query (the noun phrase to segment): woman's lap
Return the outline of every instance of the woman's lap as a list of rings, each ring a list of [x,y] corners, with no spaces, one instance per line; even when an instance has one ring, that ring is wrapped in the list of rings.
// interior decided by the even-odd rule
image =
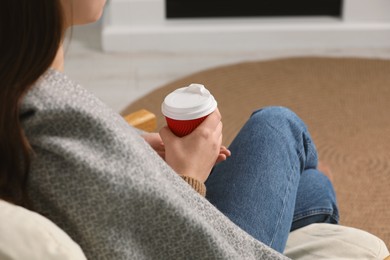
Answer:
[[[333,189],[329,181],[322,189],[314,189],[310,188],[312,181],[316,184],[325,182],[324,176],[315,169],[317,165],[317,152],[305,125],[294,113],[287,109],[279,107],[270,107],[255,112],[240,132],[229,148],[232,153],[231,157],[216,166],[206,183],[207,189],[207,199],[241,228],[257,239],[279,251],[283,251],[293,221],[298,221],[300,225],[308,223],[320,214],[332,213],[336,207],[335,202],[329,194],[334,194]],[[311,203],[308,198],[315,196],[325,199]],[[295,209],[299,210],[299,215],[295,215]]]

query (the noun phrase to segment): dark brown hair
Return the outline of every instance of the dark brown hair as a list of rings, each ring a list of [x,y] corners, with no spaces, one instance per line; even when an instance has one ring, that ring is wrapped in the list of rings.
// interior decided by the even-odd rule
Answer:
[[[60,0],[0,0],[0,7],[0,198],[19,205],[26,206],[27,201],[26,190],[26,185],[30,161],[31,148],[21,127],[19,111],[21,100],[27,91],[51,65],[55,58],[58,49],[63,39],[64,21]]]

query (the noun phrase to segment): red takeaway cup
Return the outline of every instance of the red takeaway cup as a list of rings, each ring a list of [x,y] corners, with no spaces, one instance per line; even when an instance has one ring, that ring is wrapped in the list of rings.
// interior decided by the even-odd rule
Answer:
[[[176,136],[182,137],[189,134],[198,126],[203,122],[203,120],[217,108],[217,103],[212,94],[201,84],[191,84],[190,86],[177,89],[166,96],[162,105],[162,112],[166,119],[169,128]]]

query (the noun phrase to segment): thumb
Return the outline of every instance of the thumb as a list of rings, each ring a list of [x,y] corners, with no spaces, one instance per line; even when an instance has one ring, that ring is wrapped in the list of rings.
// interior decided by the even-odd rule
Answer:
[[[170,141],[176,137],[166,125],[165,127],[161,128],[159,132],[161,138],[164,144],[165,143],[170,143]]]

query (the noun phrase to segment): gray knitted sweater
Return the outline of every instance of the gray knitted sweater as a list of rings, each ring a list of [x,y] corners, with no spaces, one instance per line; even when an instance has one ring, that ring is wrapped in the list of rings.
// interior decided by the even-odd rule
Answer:
[[[99,100],[61,73],[50,69],[29,92],[23,101],[21,113],[23,127],[34,151],[28,186],[34,210],[48,217],[69,234],[82,248],[89,259],[283,259],[284,257],[251,237],[230,221],[179,177],[119,115],[108,108]]]

